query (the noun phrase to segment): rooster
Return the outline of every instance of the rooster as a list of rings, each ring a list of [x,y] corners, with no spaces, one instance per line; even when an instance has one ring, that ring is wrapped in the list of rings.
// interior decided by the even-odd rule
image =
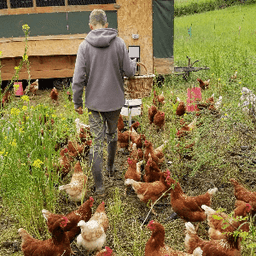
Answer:
[[[59,187],[59,190],[65,190],[71,200],[76,201],[81,201],[84,197],[86,193],[86,189],[87,177],[83,172],[80,162],[79,161],[75,164],[74,168],[74,172],[72,176],[71,181],[69,184],[63,185]]]
[[[58,92],[56,88],[54,86],[50,93],[50,97],[53,101],[57,102],[58,100]]]
[[[195,248],[199,247],[203,250],[203,255],[225,256],[239,256],[241,255],[240,250],[240,239],[236,238],[231,234],[226,234],[225,239],[219,240],[211,240],[209,241],[201,239],[197,234],[194,225],[190,222],[186,222],[185,224],[186,228],[185,245],[186,250],[188,253],[192,253],[195,249]]]
[[[200,88],[204,90],[208,88],[210,81],[210,79],[206,81],[201,80],[203,79],[197,78],[197,80],[199,83]]]
[[[102,249],[103,246],[106,241],[106,232],[109,226],[109,221],[107,216],[105,212],[105,204],[103,201],[97,208],[95,212],[91,218],[88,222],[82,221],[84,220],[79,221],[78,225],[81,229],[81,233],[77,238],[77,243],[78,245],[83,247],[87,250],[93,251],[94,250],[98,250]]]
[[[27,231],[22,228],[19,229],[18,232],[22,239],[21,248],[25,256],[36,256],[40,255],[49,256],[55,256],[59,255],[66,256],[71,256],[71,251],[70,242],[67,234],[64,229],[70,221],[65,217],[61,217],[55,221],[53,225],[51,226],[49,230],[52,236],[51,238],[43,241],[33,238]]]
[[[78,209],[73,211],[69,213],[65,216],[60,214],[56,214],[52,213],[45,209],[42,210],[42,213],[47,223],[48,228],[51,229],[51,227],[58,218],[63,217],[67,217],[69,221],[69,223],[64,227],[64,231],[67,232],[70,242],[71,243],[80,232],[80,228],[77,225],[80,220],[84,220],[86,223],[91,218],[92,212],[92,208],[94,200],[91,196],[87,201],[82,204]]]
[[[169,255],[178,256],[187,256],[191,255],[198,256],[203,256],[202,251],[200,248],[196,248],[193,253],[194,254],[189,254],[184,252],[175,250],[165,244],[165,230],[163,226],[159,223],[157,221],[151,220],[147,226],[152,232],[151,236],[147,242],[145,248],[145,256],[165,256]]]

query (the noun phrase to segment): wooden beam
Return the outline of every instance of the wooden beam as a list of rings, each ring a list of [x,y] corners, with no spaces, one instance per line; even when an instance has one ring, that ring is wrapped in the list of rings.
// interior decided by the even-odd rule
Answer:
[[[33,0],[33,9],[37,8],[36,7],[36,0]]]
[[[65,0],[65,6],[68,6],[68,0]]]
[[[11,7],[10,0],[7,0],[7,8],[10,9]]]
[[[106,11],[116,11],[115,4],[97,4],[93,5],[76,5],[58,6],[38,7],[37,6],[30,8],[15,8],[1,9],[0,11],[0,15],[11,15],[26,14],[41,13],[45,13],[66,12],[76,12],[91,11],[94,9],[102,9]],[[7,5],[9,2],[9,7],[10,5],[10,0],[8,0]]]

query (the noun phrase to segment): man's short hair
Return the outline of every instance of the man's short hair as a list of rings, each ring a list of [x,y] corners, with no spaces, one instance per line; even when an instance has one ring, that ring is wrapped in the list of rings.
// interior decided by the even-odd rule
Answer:
[[[99,9],[94,9],[90,14],[89,18],[89,22],[91,25],[96,26],[97,24],[101,24],[104,27],[107,22],[107,18],[106,14],[103,10]]]

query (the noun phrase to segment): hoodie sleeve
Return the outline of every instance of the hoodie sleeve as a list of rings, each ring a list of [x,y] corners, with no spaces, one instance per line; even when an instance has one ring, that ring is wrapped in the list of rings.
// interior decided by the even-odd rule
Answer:
[[[72,88],[73,94],[73,100],[75,108],[76,109],[80,107],[83,107],[83,88],[85,84],[86,76],[86,64],[84,51],[84,47],[83,43],[80,43],[78,51],[75,66],[73,78]]]
[[[131,77],[135,75],[136,71],[136,67],[137,65],[136,60],[132,60],[130,59],[128,51],[125,44],[123,44],[123,71],[124,73],[127,77]]]

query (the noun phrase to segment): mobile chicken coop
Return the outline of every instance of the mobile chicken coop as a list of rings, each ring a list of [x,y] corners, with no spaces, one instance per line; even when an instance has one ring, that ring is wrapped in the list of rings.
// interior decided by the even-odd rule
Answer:
[[[174,12],[174,0],[63,0],[0,0],[0,21],[1,27],[0,31],[1,71],[1,77],[3,81],[11,79],[14,73],[14,67],[18,65],[24,53],[25,45],[22,25],[28,24],[30,28],[30,32],[28,40],[28,56],[31,64],[30,69],[31,79],[63,78],[72,77],[73,74],[76,56],[79,44],[83,41],[89,31],[88,21],[90,12],[94,9],[103,9],[107,14],[109,26],[118,30],[119,37],[123,38],[129,50],[130,56],[139,58],[140,61],[146,65],[148,73],[170,74],[173,70],[173,34]],[[28,79],[28,74],[24,66],[19,75],[19,79]],[[145,70],[141,70],[141,74],[145,73]]]

